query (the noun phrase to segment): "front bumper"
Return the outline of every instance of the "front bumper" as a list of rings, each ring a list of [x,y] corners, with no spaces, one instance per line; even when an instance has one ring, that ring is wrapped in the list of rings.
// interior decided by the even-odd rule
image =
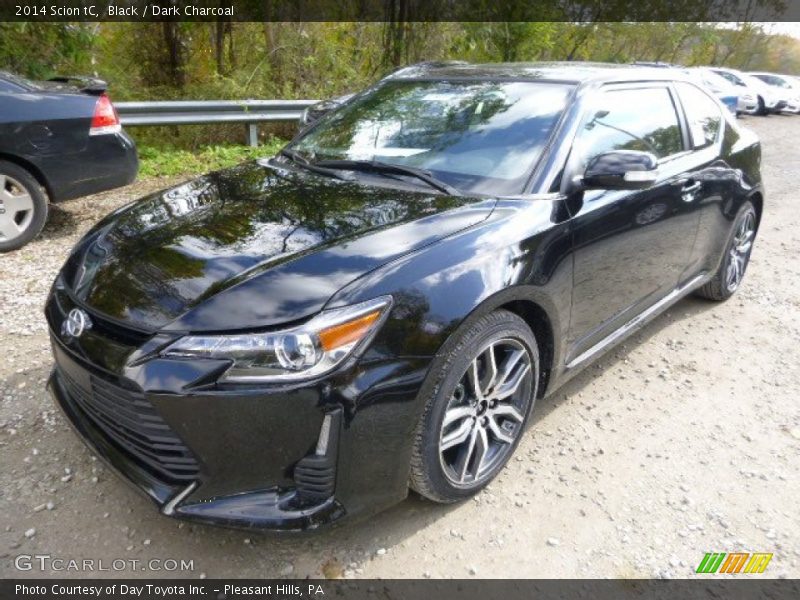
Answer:
[[[154,501],[164,515],[179,517],[206,523],[248,529],[264,529],[276,531],[294,531],[315,529],[321,525],[332,523],[345,515],[342,505],[330,493],[316,502],[300,501],[297,489],[282,491],[278,489],[259,490],[193,502],[192,497],[199,493],[200,478],[183,485],[160,478],[118,446],[69,394],[57,367],[52,373],[48,382],[48,389],[74,430],[90,449],[125,480]]]
[[[276,531],[305,531],[336,523],[346,517],[367,516],[406,498],[412,435],[418,414],[417,396],[430,359],[378,360],[366,365],[356,365],[325,381],[294,388],[223,390],[201,382],[214,379],[215,361],[179,361],[155,358],[116,374],[86,355],[103,351],[97,347],[102,336],[102,322],[95,319],[95,327],[80,339],[66,342],[50,329],[56,365],[47,387],[77,433],[112,469],[154,501],[164,515],[230,527]],[[115,354],[106,348],[106,357]],[[154,434],[150,427],[161,427]]]

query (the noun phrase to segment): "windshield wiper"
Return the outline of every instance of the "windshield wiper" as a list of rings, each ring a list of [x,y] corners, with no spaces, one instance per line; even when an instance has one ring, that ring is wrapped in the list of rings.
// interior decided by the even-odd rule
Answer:
[[[418,168],[372,160],[321,160],[311,164],[315,166],[333,169],[339,169],[359,171],[371,171],[380,173],[406,175],[414,177],[426,183],[430,186],[446,194],[454,196],[460,196],[461,192],[455,188],[433,176],[430,171]]]
[[[310,161],[305,157],[296,151],[288,148],[283,148],[279,154],[287,158],[293,163],[309,171],[331,177],[346,181],[352,181],[352,179],[331,168],[326,168]]]

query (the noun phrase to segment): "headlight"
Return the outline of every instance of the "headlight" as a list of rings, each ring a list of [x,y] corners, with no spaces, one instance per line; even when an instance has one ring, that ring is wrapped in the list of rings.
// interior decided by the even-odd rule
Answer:
[[[342,308],[324,311],[304,324],[295,328],[265,333],[205,336],[186,336],[173,343],[162,352],[162,356],[193,358],[228,359],[233,363],[220,380],[230,382],[289,382],[317,377],[331,371],[370,339],[382,323],[392,302],[390,295]]]

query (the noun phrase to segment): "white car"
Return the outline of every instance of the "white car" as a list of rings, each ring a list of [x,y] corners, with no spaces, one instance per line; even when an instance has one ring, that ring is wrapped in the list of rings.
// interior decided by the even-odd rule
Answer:
[[[772,113],[778,113],[785,109],[788,103],[788,94],[783,90],[774,86],[768,85],[761,80],[746,73],[733,69],[713,66],[708,68],[723,77],[735,85],[747,89],[756,96],[757,101],[757,105],[755,109],[751,114],[755,114],[766,115]]]
[[[757,95],[746,88],[734,84],[730,81],[707,67],[691,67],[682,70],[712,92],[733,112],[737,115],[743,113],[753,114],[758,108]]]
[[[783,75],[765,72],[750,72],[749,74],[769,85],[777,88],[787,95],[787,105],[783,111],[795,114],[800,114],[800,84],[797,79],[790,76]]]

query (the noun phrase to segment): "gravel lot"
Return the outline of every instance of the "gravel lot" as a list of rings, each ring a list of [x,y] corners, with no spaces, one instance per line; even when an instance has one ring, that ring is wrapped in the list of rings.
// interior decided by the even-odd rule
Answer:
[[[71,431],[43,389],[51,362],[42,308],[48,288],[70,247],[91,224],[115,207],[173,182],[148,180],[114,192],[56,206],[44,235],[24,249],[0,258],[0,540],[0,576],[81,576],[76,571],[16,571],[13,559],[20,554],[45,554],[56,558],[143,561],[120,572],[94,573],[99,576],[318,577],[690,577],[706,551],[775,552],[765,576],[800,577],[800,468],[800,208],[796,192],[800,166],[800,117],[775,116],[744,121],[762,136],[767,199],[760,235],[743,288],[731,301],[720,305],[691,298],[683,301],[536,408],[533,427],[498,480],[471,502],[445,508],[414,497],[377,517],[334,532],[296,538],[265,536],[181,523],[159,515],[152,505],[99,464]],[[141,565],[152,558],[194,560],[190,572],[143,571]]]

